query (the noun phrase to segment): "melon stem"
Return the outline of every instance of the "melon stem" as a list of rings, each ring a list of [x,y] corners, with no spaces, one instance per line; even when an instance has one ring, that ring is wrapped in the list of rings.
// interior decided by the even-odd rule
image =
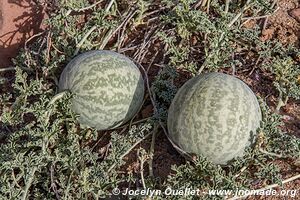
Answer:
[[[49,102],[47,107],[49,108],[52,105],[57,101],[62,98],[68,93],[70,92],[67,90],[64,91],[59,93],[54,96]],[[45,113],[46,117],[45,119],[46,125],[49,121],[49,119],[53,110],[54,109],[50,109]]]

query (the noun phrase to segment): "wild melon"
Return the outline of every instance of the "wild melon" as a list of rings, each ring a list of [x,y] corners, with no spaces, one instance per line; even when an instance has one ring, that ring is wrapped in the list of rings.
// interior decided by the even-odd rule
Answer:
[[[141,74],[137,66],[128,58],[115,52],[104,50],[98,50],[94,51],[90,51],[79,55],[69,62],[62,73],[59,82],[59,91],[68,90],[75,95],[72,100],[72,108],[79,116],[79,122],[84,127],[92,127],[101,130],[113,129],[123,124],[132,118],[138,111],[143,101],[144,93],[144,82]]]
[[[246,147],[252,145],[255,141],[257,128],[260,126],[260,122],[262,118],[259,104],[255,95],[247,85],[239,79],[232,76],[221,73],[209,73],[197,76],[189,80],[180,88],[172,102],[168,114],[168,127],[170,140],[177,145],[182,150],[187,153],[192,153],[197,155],[201,155],[206,157],[215,164],[225,164],[234,158],[243,156]]]

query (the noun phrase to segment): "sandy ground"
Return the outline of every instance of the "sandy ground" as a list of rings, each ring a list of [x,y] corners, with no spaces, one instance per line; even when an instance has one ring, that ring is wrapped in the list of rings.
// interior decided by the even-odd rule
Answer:
[[[35,5],[32,0],[22,0],[18,1],[8,0],[1,0],[0,3],[0,67],[6,67],[11,64],[10,60],[17,55],[19,49],[24,46],[25,41],[33,35],[39,32],[43,29],[42,21],[45,16],[44,12],[42,7]]]

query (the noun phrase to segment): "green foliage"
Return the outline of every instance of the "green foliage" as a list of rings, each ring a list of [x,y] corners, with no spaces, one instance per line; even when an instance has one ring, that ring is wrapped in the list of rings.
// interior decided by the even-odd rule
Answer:
[[[237,38],[242,42],[242,45],[252,51],[255,51],[257,54],[257,63],[261,63],[261,69],[270,73],[273,78],[273,84],[278,92],[278,102],[276,110],[279,111],[280,108],[285,105],[290,97],[296,99],[300,99],[300,84],[298,79],[300,72],[299,61],[298,59],[300,54],[299,49],[291,45],[286,46],[282,45],[279,41],[275,40],[268,41],[264,42],[259,39],[258,31],[248,30],[243,30]],[[246,41],[245,38],[249,38]]]
[[[176,38],[173,36],[169,36],[165,33],[163,32],[159,32],[158,34],[159,38],[161,38],[168,47],[166,54],[167,55],[168,55],[170,60],[170,64],[175,66],[176,64],[184,62],[188,59],[189,52],[190,53],[188,48],[186,47],[184,47],[178,48],[175,43],[176,43]]]
[[[300,99],[300,85],[298,79],[298,77],[300,73],[300,68],[299,64],[295,64],[291,57],[288,57],[284,58],[275,58],[274,61],[266,66],[267,69],[275,76],[274,85],[279,92],[279,103],[277,109],[278,111],[281,105],[282,106],[286,104],[289,97],[291,97],[295,99]]]
[[[137,8],[138,15],[135,20],[135,25],[139,25],[144,23],[143,20],[145,12],[149,9],[148,8],[151,4],[152,3],[142,0],[137,0],[137,2],[138,10]]]
[[[155,96],[156,97],[155,102],[157,106],[159,112],[155,113],[155,117],[160,120],[166,122],[168,112],[168,108],[177,91],[177,87],[174,84],[175,77],[176,78],[178,78],[178,74],[174,68],[167,66],[165,66],[159,73],[155,78],[154,83],[153,81],[151,89]]]
[[[173,168],[175,174],[176,172],[176,176],[169,176],[169,177],[165,185],[171,187],[174,189],[186,189],[184,188],[200,189],[200,199],[223,199],[223,196],[211,196],[208,194],[208,190],[218,189],[221,188],[225,190],[234,189],[240,189],[244,188],[235,180],[234,174],[226,175],[226,171],[219,166],[212,163],[208,161],[203,157],[199,157],[193,165],[189,163],[176,167],[175,165]],[[197,198],[189,196],[187,199],[195,199]],[[180,199],[180,197],[175,198],[174,199]]]
[[[79,43],[92,26],[96,26],[105,34],[107,30],[115,28],[119,21],[106,19],[107,15],[114,13],[105,13],[101,7],[95,7],[87,23],[78,25],[78,16],[70,14],[70,10],[77,10],[89,5],[88,1],[69,1],[60,3],[60,8],[47,22],[51,28],[48,37],[52,38],[51,51],[47,53],[47,48],[44,37],[39,38],[28,51],[22,52],[14,61],[16,66],[29,69],[34,69],[36,74],[28,73],[17,68],[13,85],[13,89],[10,94],[1,94],[1,121],[1,139],[5,139],[0,145],[0,174],[2,178],[0,182],[0,199],[45,199],[63,198],[70,199],[100,198],[109,195],[111,189],[123,182],[129,181],[130,177],[121,174],[116,170],[125,163],[122,159],[135,143],[141,141],[150,130],[152,125],[148,122],[132,127],[122,136],[118,131],[110,134],[111,138],[108,145],[101,147],[107,150],[103,153],[95,145],[103,140],[94,129],[79,129],[75,121],[76,115],[70,110],[70,95],[66,95],[62,98],[49,105],[54,95],[57,91],[56,85],[58,79],[56,73],[72,58]],[[80,47],[84,50],[95,49],[100,45],[95,45],[99,38],[99,34],[94,31]],[[2,133],[2,127],[7,133]]]
[[[259,40],[260,28],[246,29],[243,25],[247,17],[255,17],[272,13],[275,7],[272,0],[242,1],[230,1],[228,12],[226,14],[224,2],[213,0],[196,8],[197,0],[179,0],[147,1],[139,0],[123,1],[113,1],[111,7],[107,8],[111,1],[69,0],[53,1],[56,7],[47,22],[49,27],[45,33],[35,37],[36,41],[25,49],[14,60],[16,70],[13,78],[0,70],[0,82],[1,88],[12,86],[11,92],[0,89],[0,199],[65,199],[95,199],[109,196],[113,188],[120,187],[142,188],[140,172],[126,172],[124,168],[125,156],[150,134],[153,124],[158,121],[165,122],[169,105],[181,83],[176,81],[180,78],[178,71],[188,71],[194,74],[233,67],[239,73],[254,65],[247,58],[249,51],[259,60],[257,67],[260,71],[269,72],[273,75],[277,89],[285,96],[300,98],[296,78],[299,67],[296,59],[299,54],[295,48],[285,47],[276,41],[263,42]],[[163,55],[163,59],[157,59],[161,70],[156,77],[149,77],[150,86],[157,109],[154,115],[154,122],[130,123],[110,133],[99,132],[92,129],[80,129],[75,120],[77,116],[70,109],[71,94],[66,94],[54,101],[57,91],[58,78],[65,65],[77,54],[88,50],[101,49],[119,50],[130,57],[135,58],[135,53],[145,54],[140,64],[149,64],[148,58],[155,57],[141,38],[147,38],[149,27],[160,27],[151,38],[153,43],[159,43],[158,55]],[[264,120],[261,131],[262,138],[252,152],[248,150],[244,158],[234,160],[226,167],[217,166],[200,157],[193,163],[188,162],[182,165],[174,165],[172,171],[166,180],[149,176],[147,172],[148,162],[152,155],[147,156],[148,148],[142,152],[145,159],[144,178],[146,188],[158,189],[173,188],[198,188],[203,191],[201,199],[222,199],[222,196],[209,196],[206,192],[210,189],[225,189],[250,188],[257,182],[277,183],[281,181],[280,167],[272,162],[280,155],[282,159],[294,160],[300,157],[300,138],[288,135],[279,128],[282,124],[280,115],[272,113],[262,102],[264,110]],[[182,196],[163,196],[156,199],[182,199]],[[183,197],[187,199],[200,199],[197,197]],[[150,19],[154,15],[159,17]],[[241,11],[244,15],[238,16]],[[157,13],[149,15],[152,11]]]
[[[261,102],[263,106],[262,105],[263,111],[263,116],[264,120],[262,125],[262,129],[263,137],[265,137],[264,141],[263,146],[268,152],[272,152],[282,156],[283,158],[287,158],[298,159],[300,156],[300,139],[292,135],[289,135],[283,132],[283,131],[278,127],[283,126],[282,117],[281,115],[274,113],[273,114],[269,108],[268,110],[266,103],[262,102]]]
[[[46,93],[39,89],[45,86],[42,80],[38,81],[32,81],[27,85],[28,78],[27,74],[18,69],[16,75],[16,80],[14,86],[15,91],[19,94],[15,105],[17,109],[4,113],[1,117],[6,125],[15,125],[13,134],[7,135],[5,142],[1,144],[0,153],[1,166],[0,167],[0,173],[2,178],[0,181],[0,193],[1,199],[11,199],[24,197],[33,198],[46,198],[51,199],[58,195],[62,198],[73,198],[80,199],[90,197],[97,198],[105,196],[109,194],[109,189],[116,187],[119,183],[127,181],[127,177],[119,175],[116,169],[124,164],[122,160],[124,154],[131,148],[133,144],[140,140],[148,133],[151,128],[150,123],[145,123],[138,126],[133,126],[126,135],[120,135],[116,132],[111,133],[110,145],[108,147],[109,155],[105,157],[86,144],[89,142],[93,143],[97,142],[97,131],[90,129],[88,130],[80,129],[76,126],[74,115],[70,108],[70,96],[68,95],[56,101],[53,105],[49,105],[51,93]],[[37,95],[40,97],[36,101],[29,103],[25,101],[33,95]],[[30,115],[35,119],[27,123],[23,122],[24,115]],[[46,117],[50,109],[51,111],[50,121]],[[34,191],[29,191],[25,189],[28,187],[34,188]]]
[[[164,0],[164,4],[169,8],[169,12],[161,17],[163,24],[173,27],[160,34],[161,38],[167,45],[167,53],[170,59],[169,65],[181,67],[190,71],[195,74],[204,71],[216,71],[223,67],[234,67],[239,61],[232,56],[236,49],[242,49],[245,44],[259,43],[259,34],[257,30],[250,30],[242,28],[240,17],[242,11],[247,12],[248,17],[255,17],[258,15],[266,14],[273,10],[269,5],[271,1],[252,1],[248,4],[240,1],[230,3],[229,12],[225,13],[225,9],[223,4],[219,4],[218,1],[209,1],[209,5],[210,13],[215,13],[211,16],[206,9],[200,7],[196,9],[194,6],[196,2],[187,0],[174,1]],[[194,40],[197,44],[192,44]]]
[[[281,183],[282,178],[280,174],[280,166],[269,162],[275,157],[260,150],[260,142],[264,143],[263,148],[274,153],[283,155],[283,157],[290,156],[294,159],[299,158],[300,152],[300,141],[298,138],[282,133],[278,126],[282,123],[278,114],[272,113],[265,103],[261,103],[264,115],[262,125],[260,131],[264,133],[262,140],[258,140],[256,145],[253,150],[248,149],[244,157],[233,160],[229,165],[222,167],[213,164],[203,157],[199,156],[193,164],[189,163],[178,166],[173,165],[174,175],[170,175],[164,185],[166,187],[171,187],[174,189],[182,189],[187,188],[200,189],[201,199],[223,199],[223,197],[215,195],[209,196],[208,190],[216,189],[230,190],[247,189],[251,189],[251,183],[258,180],[263,181],[267,181],[270,183]],[[190,196],[186,199],[194,199],[195,197]],[[250,171],[255,169],[255,174]],[[180,199],[180,197],[171,198],[174,199]]]
[[[172,1],[172,3],[166,1],[167,5],[171,10],[170,10],[168,15],[166,15],[162,16],[162,20],[166,23],[168,23],[172,24],[175,28],[177,32],[182,39],[186,39],[190,38],[192,34],[196,32],[201,31],[211,32],[215,28],[211,22],[208,18],[208,16],[203,12],[198,11],[194,9],[189,5],[195,1],[187,0],[182,0],[178,2],[176,2]]]
[[[224,18],[217,18],[213,19],[205,12],[195,9],[191,5],[195,1],[189,1],[181,0],[183,1],[176,2],[164,1],[170,9],[168,14],[161,17],[163,22],[174,27],[177,34],[180,38],[171,35],[175,35],[173,32],[165,34],[161,34],[163,41],[168,45],[168,49],[167,53],[170,54],[170,65],[183,65],[185,69],[189,69],[192,73],[196,73],[198,70],[193,63],[199,63],[198,58],[194,58],[189,55],[195,52],[203,52],[200,55],[205,57],[205,62],[201,61],[200,63],[204,65],[210,71],[214,71],[223,65],[225,60],[230,56],[229,52],[233,51],[229,38],[233,36],[229,30],[227,25],[228,21]],[[193,36],[195,40],[199,41],[199,49],[195,49],[191,43],[191,37]]]

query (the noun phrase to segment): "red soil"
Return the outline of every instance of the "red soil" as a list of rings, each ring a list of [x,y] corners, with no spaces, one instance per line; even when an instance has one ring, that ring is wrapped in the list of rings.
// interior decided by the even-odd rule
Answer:
[[[43,11],[43,7],[35,4],[33,0],[1,0],[0,3],[0,68],[5,67],[11,64],[11,58],[16,56],[20,48],[24,47],[25,41],[35,34],[40,33],[43,29],[42,20],[44,19],[45,15]]]

